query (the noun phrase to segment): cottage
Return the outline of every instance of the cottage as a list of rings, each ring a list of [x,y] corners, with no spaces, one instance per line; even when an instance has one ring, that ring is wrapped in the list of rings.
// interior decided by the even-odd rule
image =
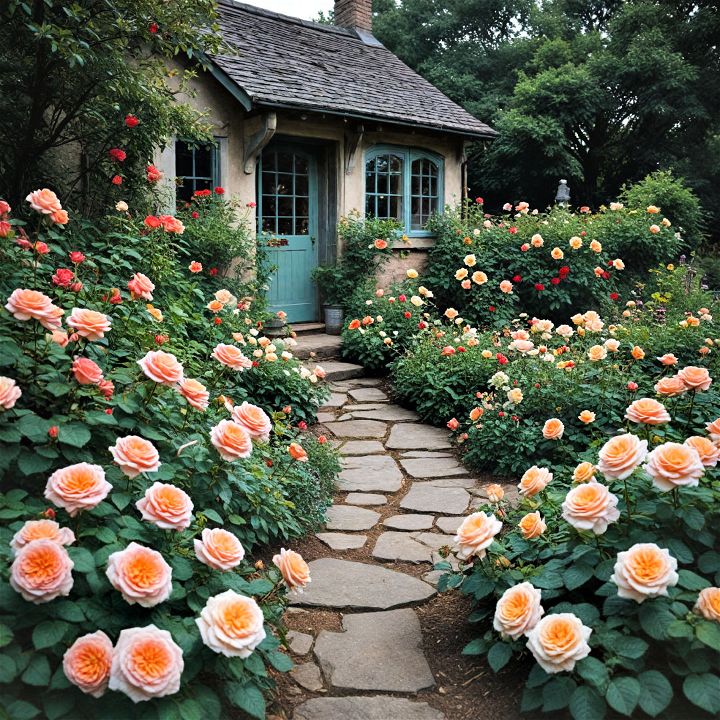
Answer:
[[[296,19],[229,0],[219,0],[220,30],[236,53],[209,57],[211,69],[195,82],[195,96],[185,100],[209,112],[216,140],[212,147],[194,148],[178,138],[158,159],[167,177],[177,179],[177,198],[188,198],[196,190],[221,185],[230,193],[256,205],[257,230],[283,241],[271,250],[278,269],[270,287],[270,306],[287,311],[290,322],[312,321],[319,317],[318,297],[310,273],[317,264],[332,263],[339,251],[335,229],[338,218],[352,211],[401,221],[410,243],[398,245],[420,254],[433,242],[425,227],[429,215],[462,198],[465,185],[465,149],[468,142],[495,136],[492,129],[465,111],[399,60],[372,35],[371,0],[336,0],[334,26]]]

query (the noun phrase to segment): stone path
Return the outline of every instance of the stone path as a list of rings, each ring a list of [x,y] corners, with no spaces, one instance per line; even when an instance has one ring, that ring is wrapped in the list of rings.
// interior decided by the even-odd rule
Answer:
[[[297,665],[291,674],[294,681],[313,696],[296,706],[292,720],[451,720],[432,701],[443,693],[427,660],[421,627],[416,608],[434,598],[439,573],[432,564],[448,556],[455,531],[484,490],[453,454],[447,431],[420,423],[415,413],[391,403],[377,379],[357,378],[333,382],[331,399],[318,415],[324,430],[340,450],[343,466],[334,503],[328,511],[326,529],[316,535],[325,550],[323,556],[310,562],[312,582],[302,595],[295,597],[290,613],[308,613],[307,627],[313,627],[312,613],[326,611],[342,614],[339,627],[306,633],[290,632],[288,638]]]

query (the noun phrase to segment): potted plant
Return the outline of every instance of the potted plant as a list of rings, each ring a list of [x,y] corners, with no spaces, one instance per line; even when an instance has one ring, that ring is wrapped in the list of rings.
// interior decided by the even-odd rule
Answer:
[[[312,276],[318,287],[323,308],[325,330],[327,334],[340,335],[343,327],[344,313],[341,301],[342,275],[342,268],[338,265],[317,266],[313,271]]]

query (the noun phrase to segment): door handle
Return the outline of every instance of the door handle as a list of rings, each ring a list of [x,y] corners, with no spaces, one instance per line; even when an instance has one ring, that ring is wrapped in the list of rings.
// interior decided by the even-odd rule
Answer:
[[[316,238],[313,236],[310,237],[313,248],[315,246],[316,242]]]

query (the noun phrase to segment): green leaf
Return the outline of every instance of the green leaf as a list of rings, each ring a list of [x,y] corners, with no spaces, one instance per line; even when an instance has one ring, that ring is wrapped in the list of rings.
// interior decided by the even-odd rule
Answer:
[[[290,657],[284,653],[277,650],[273,650],[265,653],[266,658],[274,668],[280,672],[289,672],[294,666],[294,664]]]
[[[488,662],[493,671],[497,673],[508,663],[512,655],[512,649],[510,645],[504,642],[496,642],[490,649],[487,655]]]
[[[0,683],[6,684],[12,682],[15,678],[17,676],[18,670],[15,660],[7,654],[0,654]]]
[[[90,431],[85,424],[72,422],[60,425],[58,436],[58,441],[73,447],[82,448],[89,442],[92,436]]]
[[[581,586],[593,577],[595,571],[594,567],[584,563],[578,563],[566,569],[562,576],[566,587],[570,590],[575,590]]]
[[[190,698],[186,698],[179,704],[179,709],[182,720],[202,720],[205,716],[203,706],[197,700]]]
[[[15,423],[15,427],[20,431],[22,435],[34,442],[39,443],[47,441],[48,437],[48,431],[52,425],[51,421],[44,419],[32,413],[23,416]]]
[[[251,716],[260,720],[264,720],[265,716],[265,700],[262,692],[257,686],[248,684],[244,685],[234,682],[226,683],[225,690],[229,700],[234,706],[243,710]]]
[[[567,677],[555,677],[542,688],[543,703],[542,712],[549,712],[562,709],[567,707],[574,692],[577,686],[573,679]]]
[[[46,472],[52,465],[54,460],[42,456],[30,450],[23,449],[17,460],[18,467],[24,475],[31,475]]]
[[[476,638],[471,641],[463,648],[462,653],[464,655],[480,655],[484,654],[487,650],[487,642],[482,638]]]
[[[586,681],[597,688],[604,694],[609,680],[609,675],[607,667],[603,662],[591,656],[589,656],[576,663],[575,671]]]
[[[74,570],[83,573],[93,572],[96,568],[95,562],[92,553],[87,548],[77,547],[69,547],[68,551],[74,563]]]
[[[673,689],[670,683],[663,674],[655,670],[651,670],[641,673],[638,677],[641,687],[641,691],[639,699],[639,706],[644,712],[652,717],[659,715],[671,702],[673,695]]]
[[[11,629],[6,625],[0,623],[0,648],[7,646],[11,642],[13,638],[13,634]]]
[[[34,628],[32,636],[34,647],[38,649],[50,648],[60,642],[63,637],[70,626],[68,623],[60,620],[53,620],[51,621],[44,621],[40,623]]]
[[[34,686],[47,686],[51,676],[51,672],[48,660],[46,656],[41,654],[34,654],[31,658],[29,663],[21,678],[26,684]]]
[[[113,491],[110,497],[114,505],[121,511],[130,504],[131,498],[128,494]]]
[[[6,709],[8,716],[14,720],[30,720],[36,717],[40,712],[40,710],[28,702],[21,700],[17,700],[10,704]]]
[[[693,572],[686,569],[682,569],[678,572],[679,578],[678,583],[680,587],[693,591],[698,591],[710,586],[710,582]]]
[[[210,509],[206,509],[202,511],[202,514],[210,520],[220,525],[224,524],[223,520],[219,513],[214,510]]]
[[[618,712],[626,716],[630,716],[633,712],[638,703],[641,690],[641,686],[637,679],[627,676],[612,678],[606,693],[605,698],[609,706]]]
[[[613,639],[609,645],[618,655],[632,659],[638,659],[648,650],[648,643],[637,637],[621,635]]]
[[[643,603],[638,611],[638,616],[642,629],[652,638],[658,640],[667,638],[667,628],[676,618],[669,608],[667,604],[661,600],[657,599]]]
[[[696,627],[696,635],[699,640],[706,645],[720,652],[720,623],[705,621],[700,623]]]
[[[173,579],[180,581],[184,581],[190,579],[193,573],[191,564],[187,558],[175,555],[170,562],[173,572]]]
[[[688,700],[697,706],[709,713],[714,714],[720,712],[720,677],[709,673],[702,674],[692,674],[687,676],[683,683],[683,692]]]
[[[578,686],[570,699],[569,710],[574,720],[601,720],[605,717],[607,708],[606,703],[602,696],[588,686]]]
[[[44,387],[48,392],[55,397],[60,397],[66,394],[70,391],[71,387],[68,383],[54,382],[50,382]]]

